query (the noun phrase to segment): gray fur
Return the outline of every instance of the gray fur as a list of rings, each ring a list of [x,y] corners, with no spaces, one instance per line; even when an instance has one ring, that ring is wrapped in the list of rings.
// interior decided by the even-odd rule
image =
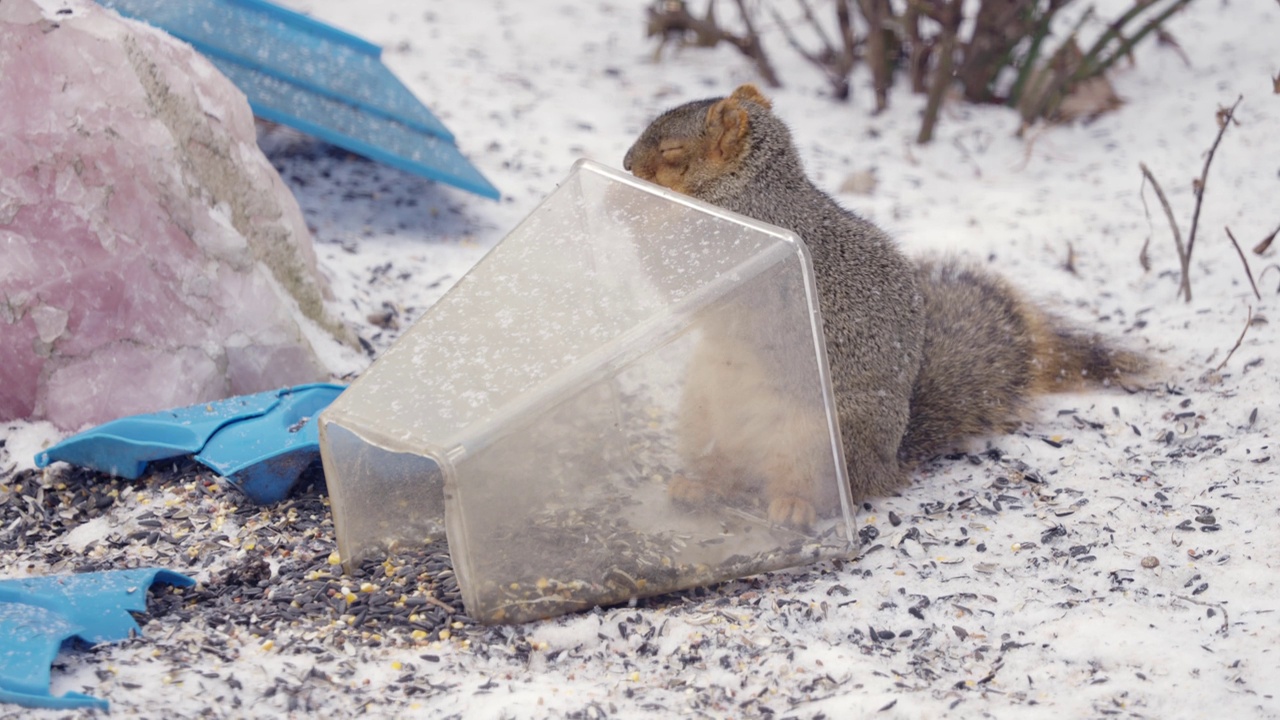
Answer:
[[[728,160],[708,158],[717,153],[715,116],[718,100],[697,101],[669,110],[654,121],[625,155],[626,169],[727,209],[792,230],[803,239],[812,255],[844,450],[854,500],[889,492],[905,484],[909,464],[949,449],[948,445],[973,434],[1007,430],[1033,392],[1072,388],[1072,383],[1052,384],[1057,375],[1094,373],[1093,381],[1141,370],[1144,364],[1136,355],[1113,352],[1101,341],[1055,322],[1021,297],[1001,279],[981,269],[954,260],[910,262],[882,230],[836,202],[812,184],[805,173],[789,131],[755,89],[747,85],[723,101],[747,112],[747,134]],[[663,142],[694,148],[686,157],[663,155]]]

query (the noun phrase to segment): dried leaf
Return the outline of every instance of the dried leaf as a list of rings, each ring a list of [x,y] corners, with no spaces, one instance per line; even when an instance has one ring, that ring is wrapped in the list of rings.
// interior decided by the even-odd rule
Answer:
[[[1279,226],[1274,230],[1253,248],[1252,252],[1259,255],[1263,254],[1268,250],[1275,239],[1280,232],[1280,226]]]
[[[1219,107],[1216,114],[1217,123],[1219,128],[1223,128],[1228,122],[1233,122],[1237,127],[1240,123],[1234,116],[1235,105],[1231,107]]]
[[[1155,31],[1156,39],[1159,45],[1171,48],[1181,57],[1187,67],[1191,67],[1191,61],[1175,37],[1163,27],[1157,27]]]
[[[1117,109],[1124,101],[1118,96],[1109,80],[1105,76],[1099,75],[1078,82],[1064,98],[1059,105],[1054,120],[1068,122],[1081,118],[1091,120],[1106,112]]]

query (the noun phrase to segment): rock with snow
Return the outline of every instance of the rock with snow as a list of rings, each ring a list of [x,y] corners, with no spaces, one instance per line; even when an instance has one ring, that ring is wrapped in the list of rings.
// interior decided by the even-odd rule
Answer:
[[[257,147],[252,114],[243,95],[201,55],[167,35],[85,1],[61,3],[9,0],[0,4],[0,316],[0,421],[17,418],[47,419],[68,430],[118,417],[322,379],[329,375],[315,348],[349,334],[326,306],[327,284],[317,270],[310,237],[296,201]]]

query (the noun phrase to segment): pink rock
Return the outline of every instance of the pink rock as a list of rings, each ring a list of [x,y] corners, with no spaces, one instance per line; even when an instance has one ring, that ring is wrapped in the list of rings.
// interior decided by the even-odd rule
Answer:
[[[243,95],[201,55],[167,35],[86,2],[0,1],[0,419],[47,419],[68,430],[114,418],[327,378],[310,339],[351,338],[325,305],[328,287],[317,269],[310,238],[296,201],[257,147],[252,114]]]

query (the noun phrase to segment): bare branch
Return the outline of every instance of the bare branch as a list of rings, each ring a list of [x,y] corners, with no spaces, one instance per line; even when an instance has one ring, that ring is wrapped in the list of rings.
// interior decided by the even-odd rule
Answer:
[[[1216,150],[1226,131],[1233,121],[1235,111],[1242,100],[1242,94],[1229,109],[1220,109],[1217,116],[1220,127],[1219,131],[1208,153],[1199,179],[1193,186],[1196,197],[1196,201],[1187,242],[1187,255],[1188,261],[1193,250],[1201,207],[1204,193],[1206,189],[1207,175]]]
[[[666,3],[659,9],[652,8],[648,9],[649,21],[649,36],[659,35],[665,38],[689,32],[694,33],[698,46],[711,47],[721,42],[729,43],[754,62],[764,81],[769,87],[780,88],[781,84],[766,54],[743,1],[736,0],[747,32],[743,35],[736,35],[721,28],[715,19],[710,6],[706,18],[698,18],[689,13],[684,3]]]
[[[1043,42],[1048,34],[1050,24],[1058,8],[1052,5],[1047,12],[1039,19],[1030,36],[1031,42],[1018,67],[1018,73],[1014,83],[1009,93],[1008,103],[1015,106],[1019,103],[1028,82],[1035,73]],[[1091,17],[1093,10],[1092,6],[1085,11],[1084,19]],[[1074,31],[1067,37],[1074,37]]]
[[[944,3],[940,0],[936,0],[933,4],[920,6],[925,14],[938,20],[943,27],[937,60],[927,97],[923,120],[917,139],[917,144],[927,144],[931,141],[943,98],[953,80],[954,70],[954,52],[957,42],[957,35],[961,19],[959,0],[950,0]]]
[[[858,5],[868,27],[864,56],[871,71],[875,96],[875,113],[880,113],[888,107],[888,95],[892,82],[894,63],[890,47],[906,40],[894,37],[894,32],[885,25],[893,19],[893,11],[887,0],[858,0]],[[841,0],[838,10],[838,19],[842,27],[847,49],[853,50],[851,23],[848,13],[848,0]],[[919,48],[911,47],[911,57],[919,55]],[[898,30],[910,33],[912,28],[900,26]],[[850,30],[844,33],[843,26],[850,26]],[[904,16],[904,23],[910,21]]]
[[[1091,49],[1086,62],[1075,79],[1098,75],[1104,72],[1121,57],[1132,52],[1133,47],[1147,35],[1160,28],[1165,21],[1188,4],[1191,0],[1176,0],[1164,11],[1149,21],[1131,37],[1125,39],[1120,33],[1124,25],[1138,12],[1155,4],[1155,0],[1138,0],[1134,9],[1116,21]],[[1118,38],[1122,41],[1120,46],[1106,58],[1099,60],[1102,48],[1109,40]]]
[[[1261,296],[1253,277],[1248,263],[1244,253],[1230,229],[1224,226],[1227,235],[1231,241],[1240,258],[1247,276],[1256,298],[1261,301]]]
[[[836,0],[837,20],[840,26],[842,45],[839,50],[835,47],[815,15],[811,6],[807,0],[798,0],[807,24],[812,27],[821,44],[821,48],[816,52],[810,52],[804,48],[787,23],[776,10],[771,8],[770,12],[792,48],[809,62],[823,72],[832,87],[834,98],[843,101],[850,97],[850,75],[856,61],[855,46],[847,3],[851,0]]]
[[[807,0],[797,0],[803,10],[806,21],[813,27],[821,42],[829,55],[836,55],[835,49],[813,12],[811,5]]]
[[[1179,227],[1175,219],[1170,205],[1161,187],[1145,163],[1139,163],[1144,177],[1144,182],[1149,181],[1162,205],[1173,233],[1175,243],[1180,262],[1182,275],[1180,285],[1180,293],[1184,294],[1186,303],[1191,301],[1191,293],[1189,275],[1189,251],[1184,247]]]
[[[827,69],[821,54],[816,54],[809,51],[800,43],[798,39],[792,31],[789,25],[778,13],[775,9],[771,7],[770,11],[776,24],[778,25],[791,47],[806,60],[825,72]],[[830,44],[825,47],[830,51]]]
[[[858,57],[857,52],[857,44],[853,26],[850,4],[853,0],[836,0],[836,7],[837,25],[841,42],[841,52],[839,56],[839,63],[840,72],[843,78],[844,95],[841,99],[847,99],[849,95],[849,80]],[[887,98],[881,103],[881,94],[877,88],[877,113],[887,105]],[[870,33],[883,41],[884,30],[872,27]],[[876,69],[873,65],[873,77]]]
[[[760,42],[758,34],[751,20],[750,14],[745,5],[744,0],[737,0],[737,5],[747,32],[746,37],[739,39],[735,43],[743,53],[754,59],[758,69],[767,84],[774,88],[780,88],[782,85],[765,53],[763,46]]]
[[[932,49],[932,44],[925,42],[920,33],[920,18],[922,14],[919,0],[909,0],[902,16],[902,24],[904,28],[906,43],[909,48],[908,65],[908,73],[911,83],[913,93],[922,94],[927,91],[926,76],[929,59]]]
[[[1214,373],[1219,372],[1223,369],[1234,353],[1241,345],[1244,338],[1252,323],[1252,305],[1248,309],[1248,314],[1245,326],[1237,340],[1222,362],[1214,369]]]
[[[1268,272],[1274,269],[1280,274],[1280,264],[1271,263],[1261,271],[1258,277],[1259,281],[1264,281],[1268,273]],[[1280,294],[1280,286],[1277,286],[1277,294]]]
[[[1127,11],[1111,22],[1103,33],[1090,47],[1084,54],[1085,61],[1080,69],[1081,73],[1093,74],[1092,69],[1098,65],[1097,60],[1107,45],[1113,40],[1120,38],[1124,27],[1138,15],[1155,4],[1154,0],[1135,0],[1134,5]],[[1118,52],[1112,57],[1118,57]]]

